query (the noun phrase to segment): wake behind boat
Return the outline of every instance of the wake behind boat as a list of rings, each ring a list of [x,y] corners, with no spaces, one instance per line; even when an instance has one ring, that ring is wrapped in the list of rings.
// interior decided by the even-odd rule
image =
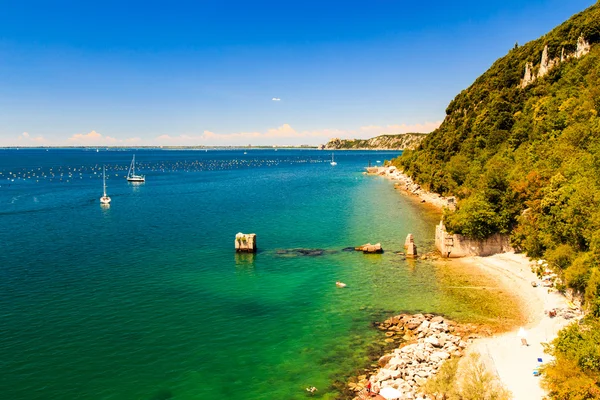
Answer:
[[[135,172],[135,155],[134,153],[133,157],[127,177],[127,181],[132,182],[145,182],[145,176],[143,175],[136,175]]]

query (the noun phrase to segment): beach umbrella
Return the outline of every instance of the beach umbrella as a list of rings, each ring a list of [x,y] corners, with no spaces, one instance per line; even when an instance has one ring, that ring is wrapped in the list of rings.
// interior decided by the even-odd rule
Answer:
[[[392,387],[388,386],[383,388],[379,391],[379,394],[387,400],[392,400],[399,399],[403,396],[402,392]]]

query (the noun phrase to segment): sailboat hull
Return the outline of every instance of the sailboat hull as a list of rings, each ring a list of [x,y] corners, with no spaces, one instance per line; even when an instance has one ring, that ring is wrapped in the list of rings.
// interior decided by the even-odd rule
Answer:
[[[127,181],[130,182],[136,182],[138,183],[145,182],[145,176],[141,175],[136,175],[135,172],[135,155],[134,153],[132,160],[127,176]]]

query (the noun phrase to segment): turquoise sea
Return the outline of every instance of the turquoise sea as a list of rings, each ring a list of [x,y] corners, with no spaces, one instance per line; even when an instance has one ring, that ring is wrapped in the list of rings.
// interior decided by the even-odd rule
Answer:
[[[398,152],[336,152],[337,167],[330,166],[330,151],[269,149],[189,151],[135,150],[138,169],[148,177],[145,184],[129,184],[124,178],[134,151],[97,149],[0,149],[0,362],[0,398],[13,400],[54,399],[262,399],[305,399],[307,386],[317,386],[316,398],[335,398],[333,383],[368,365],[367,350],[371,342],[383,340],[370,322],[403,311],[443,312],[450,315],[464,311],[463,305],[453,302],[436,280],[435,267],[425,261],[408,261],[393,251],[402,251],[406,234],[413,233],[421,252],[432,249],[434,226],[440,216],[394,191],[391,181],[362,175],[365,165],[397,156]],[[254,255],[233,253],[236,232],[257,233],[259,252]],[[381,256],[341,250],[368,242],[381,242],[386,252]],[[103,164],[107,169],[107,187],[113,203],[107,209],[100,206]],[[300,248],[325,250],[321,254],[309,256],[283,250]],[[336,280],[346,282],[348,288],[336,288]]]

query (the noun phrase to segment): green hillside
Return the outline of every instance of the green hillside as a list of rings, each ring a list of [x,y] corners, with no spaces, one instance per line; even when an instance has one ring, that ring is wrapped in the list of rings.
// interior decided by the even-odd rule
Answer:
[[[514,244],[535,257],[561,245],[569,246],[574,252],[600,251],[600,117],[600,46],[593,45],[600,41],[600,5],[596,5],[575,16],[540,39],[513,49],[453,100],[447,108],[447,115],[442,125],[426,137],[417,150],[407,152],[395,162],[418,182],[433,191],[458,196],[459,208],[455,214],[446,216],[449,229],[474,237],[483,237],[496,232],[513,234]],[[578,59],[573,57],[558,64],[545,76],[522,88],[521,83],[527,62],[533,63],[534,71],[538,68],[544,47],[548,45],[550,58],[559,57],[564,49],[566,54],[574,53],[580,36],[591,42],[591,52]]]
[[[450,231],[481,239],[493,233],[509,233],[514,247],[533,257],[545,257],[557,271],[566,285],[582,294],[589,317],[588,327],[599,326],[594,317],[600,317],[600,47],[600,3],[596,3],[539,39],[512,49],[449,104],[444,122],[438,129],[427,136],[416,150],[406,152],[393,162],[424,187],[444,195],[453,194],[459,199],[457,212],[445,214],[446,226]],[[587,336],[595,342],[576,354],[567,347],[585,344],[578,328],[561,335],[553,352],[559,361],[547,373],[547,384],[554,399],[600,399],[600,334]],[[523,82],[527,68],[535,80]],[[542,61],[542,55],[546,46],[547,57]],[[562,381],[556,377],[569,375]]]

